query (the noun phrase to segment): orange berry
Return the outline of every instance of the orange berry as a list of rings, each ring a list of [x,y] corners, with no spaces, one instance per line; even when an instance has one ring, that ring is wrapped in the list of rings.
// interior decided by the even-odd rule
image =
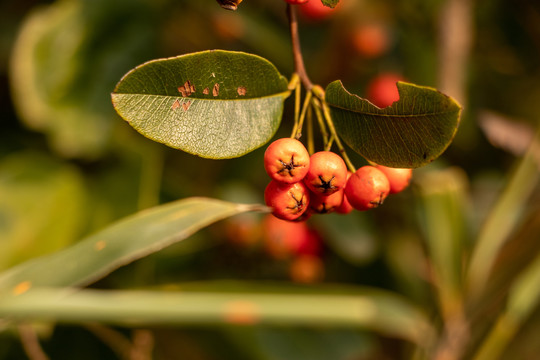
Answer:
[[[301,182],[291,184],[283,183],[273,180],[268,185],[265,190],[264,196],[266,205],[272,208],[272,213],[277,217],[284,220],[294,220],[301,216],[305,212],[308,207],[309,201],[309,192],[305,185]]]
[[[310,167],[304,179],[305,183],[312,192],[319,195],[323,195],[327,196],[344,188],[347,180],[347,168],[342,158],[338,155],[330,151],[320,151],[312,155],[310,159]]]
[[[378,165],[375,167],[384,173],[388,179],[390,186],[390,193],[395,194],[400,192],[404,190],[409,184],[412,177],[412,169],[406,168],[392,168],[380,165]]]
[[[264,156],[264,166],[266,171],[271,178],[278,181],[286,183],[293,183],[301,181],[309,170],[310,160],[309,153],[301,142],[292,138],[281,138],[271,143],[266,150]]]
[[[356,171],[349,179],[345,189],[345,193],[348,200],[353,207],[358,210],[363,211],[375,208],[382,204],[385,199],[388,195],[390,190],[389,182],[386,176],[383,172],[372,166],[363,166]]]

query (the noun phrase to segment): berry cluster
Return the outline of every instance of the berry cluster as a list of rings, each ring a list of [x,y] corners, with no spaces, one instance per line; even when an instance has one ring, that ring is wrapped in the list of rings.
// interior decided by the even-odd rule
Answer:
[[[305,219],[314,213],[321,214],[335,212],[346,214],[355,209],[363,211],[379,207],[390,193],[397,193],[403,190],[408,185],[412,175],[412,169],[398,169],[381,166],[363,166],[354,173],[348,172],[346,164],[340,156],[330,151],[321,151],[310,155],[302,143],[294,138],[281,138],[269,145],[264,154],[264,162],[265,170],[272,179],[265,190],[265,203],[272,208],[273,214],[278,218],[285,220],[294,220]]]

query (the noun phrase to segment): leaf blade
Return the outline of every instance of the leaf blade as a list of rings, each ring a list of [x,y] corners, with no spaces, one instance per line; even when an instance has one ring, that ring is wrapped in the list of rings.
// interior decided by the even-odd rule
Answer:
[[[402,82],[397,83],[400,99],[389,107],[379,108],[368,101],[347,91],[339,80],[329,84],[326,89],[325,100],[329,104],[338,135],[354,150],[368,160],[386,166],[402,168],[416,168],[427,164],[439,157],[451,143],[457,131],[461,108],[453,99],[431,88],[419,86]]]
[[[239,52],[211,50],[164,59],[153,60],[143,64],[130,71],[121,79],[111,96],[116,111],[138,131],[148,138],[202,157],[216,159],[239,157],[265,144],[275,133],[281,121],[284,100],[289,94],[286,80],[270,62],[258,56]]]
[[[62,251],[25,262],[0,274],[0,292],[16,294],[26,291],[34,287],[49,287],[82,286],[105,276],[117,268],[186,238],[198,230],[214,222],[236,214],[251,210],[252,206],[242,205],[204,198],[188,198],[146,210],[122,220]]]
[[[133,325],[177,324],[278,324],[367,328],[391,336],[407,340],[424,347],[432,340],[433,328],[422,311],[399,296],[390,292],[366,288],[358,288],[352,293],[324,293],[325,287],[308,292],[292,291],[281,292],[274,290],[264,293],[240,292],[213,292],[211,284],[206,291],[197,291],[105,290],[85,289],[73,292],[69,289],[39,288],[17,297],[0,297],[0,317],[6,316],[14,320],[27,318],[77,322],[94,321]],[[243,283],[243,288],[249,288],[253,285],[261,289],[260,284]]]

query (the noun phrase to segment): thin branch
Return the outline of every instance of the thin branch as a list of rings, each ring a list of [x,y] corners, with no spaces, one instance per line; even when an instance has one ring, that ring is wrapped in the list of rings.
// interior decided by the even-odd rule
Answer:
[[[34,329],[33,329],[31,325],[25,324],[20,324],[17,328],[23,348],[29,359],[34,360],[49,360],[49,357],[45,353],[40,345],[39,340]]]
[[[129,360],[132,349],[132,345],[129,339],[121,333],[109,327],[102,325],[98,323],[89,323],[84,325],[85,328],[92,333],[104,343],[112,350],[116,353],[117,356],[121,359]]]
[[[301,80],[303,85],[308,92],[312,89],[313,85],[308,76],[305,67],[302,54],[301,49],[298,31],[298,25],[296,13],[296,5],[287,4],[287,10],[289,21],[291,36],[295,72],[296,72]]]

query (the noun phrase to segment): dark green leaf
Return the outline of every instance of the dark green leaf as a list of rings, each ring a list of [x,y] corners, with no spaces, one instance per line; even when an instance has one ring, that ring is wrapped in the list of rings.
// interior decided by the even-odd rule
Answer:
[[[53,254],[25,262],[0,274],[0,293],[18,294],[34,287],[55,287],[84,285],[103,277],[121,266],[157,251],[176,242],[183,240],[202,228],[226,217],[254,209],[254,207],[205,198],[189,198],[146,210],[118,222],[91,236],[71,247]]]
[[[400,99],[389,107],[379,108],[368,101],[348,92],[339,80],[328,85],[326,92],[326,100],[330,107],[337,132],[350,147],[368,160],[380,164],[392,167],[405,168],[415,168],[428,164],[442,154],[449,145],[454,137],[458,127],[461,108],[453,99],[431,88],[401,82],[397,83]]]
[[[274,135],[281,121],[284,100],[289,94],[286,80],[271,63],[260,57],[245,53],[214,50],[180,56],[173,58],[150,61],[134,69],[124,76],[112,94],[113,103],[118,113],[138,131],[151,139],[202,157],[218,159],[237,157],[245,154],[263,145]]]
[[[335,8],[339,2],[341,0],[321,0],[323,5],[331,8]]]

